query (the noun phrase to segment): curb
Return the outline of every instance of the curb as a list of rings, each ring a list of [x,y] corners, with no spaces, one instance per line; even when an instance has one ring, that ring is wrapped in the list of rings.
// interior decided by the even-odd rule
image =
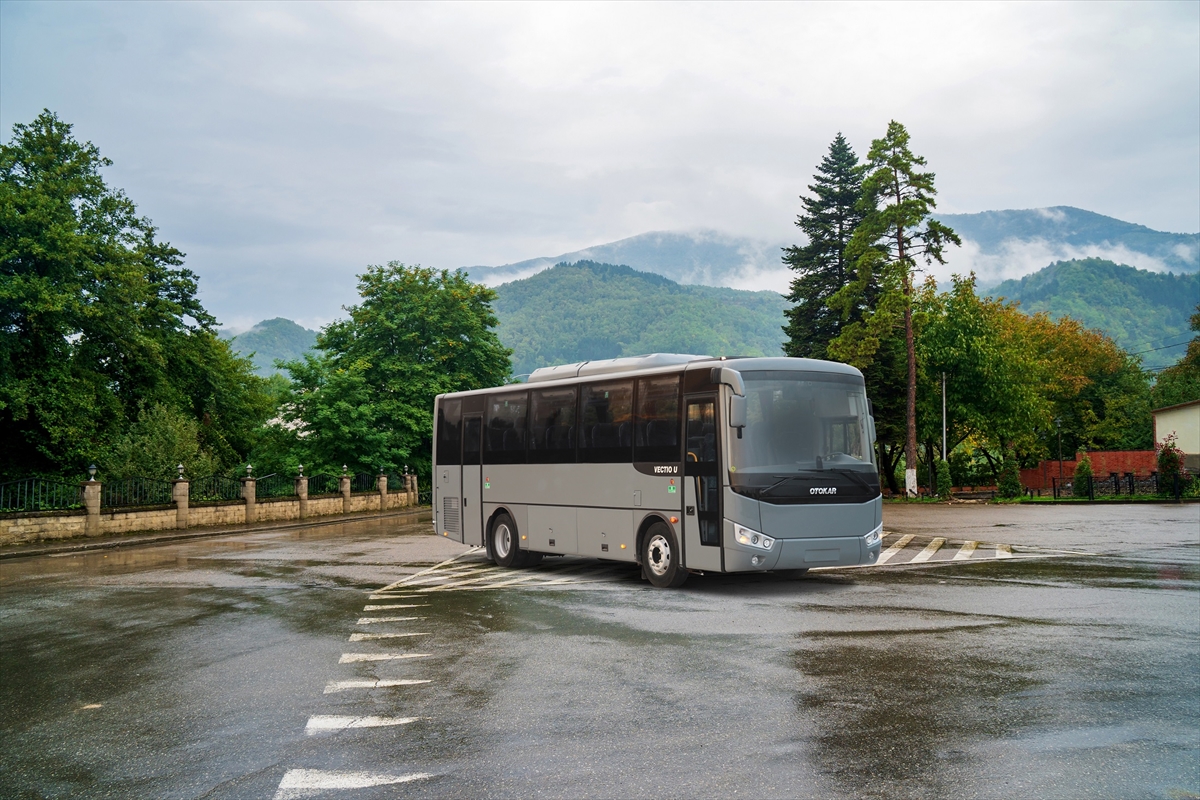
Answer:
[[[96,540],[73,540],[67,543],[51,545],[20,545],[6,549],[0,549],[0,561],[5,560],[65,553],[84,552],[143,545],[162,544],[201,538],[279,530],[301,529],[361,520],[383,519],[395,517],[417,517],[431,511],[431,507],[418,506],[408,510],[376,513],[321,517],[311,521],[204,529],[195,529],[190,531],[168,532],[139,536],[119,536]]]

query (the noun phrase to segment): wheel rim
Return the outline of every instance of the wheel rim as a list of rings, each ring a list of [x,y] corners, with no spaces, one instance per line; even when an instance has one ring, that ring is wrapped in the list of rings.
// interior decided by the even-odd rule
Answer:
[[[660,534],[656,534],[650,538],[647,548],[647,567],[657,576],[664,576],[671,566],[671,546],[669,540]]]
[[[512,536],[510,528],[507,524],[502,523],[495,528],[494,539],[494,547],[496,554],[499,558],[505,558],[509,555],[512,545]]]

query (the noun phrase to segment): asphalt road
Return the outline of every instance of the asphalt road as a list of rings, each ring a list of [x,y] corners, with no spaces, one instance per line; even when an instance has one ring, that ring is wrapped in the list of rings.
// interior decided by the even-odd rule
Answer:
[[[883,567],[816,572],[793,582],[766,576],[693,576],[680,591],[653,590],[634,569],[581,559],[548,559],[536,570],[500,571],[466,548],[430,535],[429,522],[363,521],[76,555],[0,561],[0,797],[290,798],[479,797],[933,797],[1192,798],[1200,796],[1200,506],[886,507]]]

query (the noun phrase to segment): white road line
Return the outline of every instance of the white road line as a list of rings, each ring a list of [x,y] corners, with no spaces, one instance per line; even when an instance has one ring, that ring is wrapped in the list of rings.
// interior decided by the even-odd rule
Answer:
[[[383,653],[343,653],[340,658],[338,664],[362,662],[383,661],[411,659],[428,657],[432,654],[407,653],[403,654]]]
[[[475,547],[424,570],[420,571],[374,591],[374,593],[385,592],[400,587],[415,578],[434,571],[441,567],[454,562],[463,557],[482,551],[483,547]]]
[[[349,636],[349,641],[353,642],[358,641],[363,641],[391,639],[417,636],[432,635],[427,633],[357,633]]]
[[[286,772],[274,796],[274,800],[296,800],[335,789],[349,789],[400,784],[432,778],[433,775],[425,773],[413,773],[402,775],[363,772],[314,770],[308,769],[291,769]]]
[[[382,622],[393,622],[412,621],[419,618],[415,617],[380,617],[376,618],[368,617],[362,617],[355,623],[361,625]],[[429,604],[422,604],[422,606],[406,606],[409,607],[423,607]]]
[[[939,537],[934,539],[919,553],[912,559],[910,563],[921,563],[929,561],[941,548],[946,543],[946,539]]]
[[[427,679],[381,679],[377,680],[365,679],[352,679],[350,680],[332,681],[325,686],[324,693],[326,694],[355,689],[370,689],[425,684],[433,682]]]
[[[416,607],[415,605],[395,604],[369,604],[364,607],[364,611],[375,611],[395,609]]]
[[[349,716],[327,715],[315,715],[310,717],[305,728],[306,733],[310,733],[323,730],[340,730],[357,728],[386,727],[410,724],[421,719],[413,717]]]
[[[910,534],[903,536],[881,554],[874,566],[885,564],[898,554],[915,536]]]
[[[473,588],[490,588],[507,585],[518,582],[534,580],[550,577],[580,570],[593,565],[583,564],[555,568],[551,570],[532,571],[526,575],[521,577],[502,581],[498,583],[490,583],[486,586]],[[476,578],[433,586],[423,589],[424,592],[440,591],[457,588],[494,579],[490,576],[482,578]],[[504,574],[511,574],[509,570]]]
[[[972,556],[977,548],[979,543],[976,541],[966,541],[952,559],[956,561],[965,560],[969,560]]]
[[[995,557],[998,559],[1005,559],[1013,557],[1012,547],[1008,544],[997,544]]]
[[[370,600],[390,600],[411,599],[416,597],[419,595],[409,594],[392,594],[389,593],[385,594],[372,594],[367,598]]]

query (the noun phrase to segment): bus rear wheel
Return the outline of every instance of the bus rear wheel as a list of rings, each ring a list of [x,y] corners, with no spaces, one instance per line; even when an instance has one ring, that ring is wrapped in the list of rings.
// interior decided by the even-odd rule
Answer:
[[[661,588],[676,588],[682,586],[689,574],[680,564],[680,552],[673,532],[665,523],[655,522],[646,532],[643,544],[642,562],[645,573],[652,585]]]
[[[541,554],[521,550],[519,546],[519,538],[516,526],[509,515],[505,513],[500,513],[493,522],[490,534],[490,554],[495,563],[502,567],[520,568],[534,565],[541,561]]]

